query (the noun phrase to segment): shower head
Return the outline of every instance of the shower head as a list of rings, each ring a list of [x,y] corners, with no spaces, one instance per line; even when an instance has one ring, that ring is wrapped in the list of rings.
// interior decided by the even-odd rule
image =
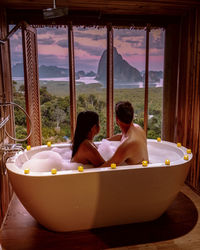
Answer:
[[[68,14],[68,8],[56,8],[56,5],[55,0],[53,0],[53,8],[51,8],[43,9],[43,15],[44,19],[51,19],[64,16]]]

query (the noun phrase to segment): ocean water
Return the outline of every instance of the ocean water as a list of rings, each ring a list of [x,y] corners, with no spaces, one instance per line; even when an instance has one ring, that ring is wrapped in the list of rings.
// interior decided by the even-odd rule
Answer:
[[[135,82],[131,83],[123,82],[115,82],[114,85],[115,88],[144,88],[144,82]],[[40,81],[43,81],[43,84],[48,84],[48,81],[57,81],[55,82],[64,81],[69,81],[69,77],[60,77],[56,78],[39,78]],[[100,83],[99,81],[95,80],[95,77],[80,77],[82,78],[75,80],[78,82],[84,82],[85,84]],[[163,87],[163,79],[160,79],[160,82],[153,83],[149,83],[149,86],[152,87]],[[16,81],[24,81],[24,78],[22,77],[13,77],[13,80]]]

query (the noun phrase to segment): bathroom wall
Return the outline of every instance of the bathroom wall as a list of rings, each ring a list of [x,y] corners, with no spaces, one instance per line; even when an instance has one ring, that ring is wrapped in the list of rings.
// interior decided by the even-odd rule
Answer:
[[[9,203],[11,199],[12,195],[12,189],[8,179],[8,177],[5,166],[5,159],[3,156],[4,153],[2,149],[3,149],[3,144],[6,143],[4,144],[8,143],[8,139],[9,138],[5,137],[4,128],[0,128],[0,227],[2,223],[7,211]],[[2,120],[2,115],[1,117],[1,122]]]
[[[0,44],[0,99],[0,103],[4,102],[8,102],[12,100],[12,92],[11,75],[9,55],[9,43],[7,42],[4,44]],[[10,201],[12,196],[12,191],[11,187],[9,183],[8,177],[5,171],[4,164],[2,160],[2,153],[0,153],[0,226],[6,214],[8,207]],[[1,120],[9,114],[10,115],[10,119],[7,124],[7,130],[12,137],[14,135],[13,114],[12,110],[8,110],[8,109],[4,112],[3,108],[1,106],[0,111],[0,120]],[[0,39],[4,39],[7,35],[6,14],[5,10],[0,8]],[[3,143],[8,143],[8,142],[12,143],[12,141],[5,137],[2,129],[0,129],[0,149]]]
[[[192,161],[188,177],[186,183],[198,193],[200,194],[200,115],[200,8],[195,8],[188,11],[185,15],[180,18],[178,23],[172,23],[166,28],[165,57],[165,65],[163,107],[163,116],[162,139],[175,142],[181,142],[183,146],[191,149],[193,154],[193,161]]]
[[[175,123],[176,130],[175,133],[175,140],[181,142],[185,146],[192,149],[193,155],[193,161],[191,165],[190,172],[187,179],[187,183],[196,191],[200,194],[200,8],[196,8],[188,12],[182,19],[181,25],[180,42],[179,67],[178,75],[177,96],[176,114]]]

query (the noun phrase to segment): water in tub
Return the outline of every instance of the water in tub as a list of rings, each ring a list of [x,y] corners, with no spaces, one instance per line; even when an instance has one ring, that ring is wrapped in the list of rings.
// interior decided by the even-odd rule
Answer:
[[[43,151],[39,152],[35,154],[27,161],[23,164],[22,169],[26,169],[27,168],[31,170],[29,171],[36,172],[46,172],[51,171],[52,168],[56,168],[58,171],[63,170],[70,170],[77,169],[80,164],[81,163],[75,163],[70,162],[72,152],[70,147],[66,148],[53,147],[51,150]],[[118,145],[119,144],[112,143],[109,141],[105,139],[103,139],[101,143],[98,147],[99,152],[105,160],[107,160],[112,156],[116,149]],[[89,165],[84,165],[84,168],[90,168],[94,166],[87,164]]]

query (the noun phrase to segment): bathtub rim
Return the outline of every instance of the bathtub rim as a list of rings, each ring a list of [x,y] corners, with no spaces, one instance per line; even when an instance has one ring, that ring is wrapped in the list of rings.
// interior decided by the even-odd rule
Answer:
[[[193,156],[193,154],[187,154],[187,148],[183,146],[179,147],[178,148],[176,143],[161,140],[160,142],[154,139],[147,139],[147,142],[150,142],[157,143],[165,145],[169,145],[183,153],[183,157],[181,157],[177,160],[173,161],[170,162],[170,165],[166,165],[165,162],[159,163],[149,163],[148,166],[142,166],[142,164],[132,165],[126,165],[118,166],[114,169],[111,169],[111,167],[103,167],[85,168],[83,172],[79,172],[78,170],[58,170],[56,174],[52,174],[51,171],[45,172],[35,172],[37,171],[31,172],[30,170],[29,174],[25,174],[23,169],[22,169],[15,164],[17,159],[20,155],[28,153],[27,149],[21,152],[16,153],[15,155],[7,160],[6,165],[7,170],[8,170],[15,173],[15,174],[22,175],[29,177],[44,177],[49,176],[53,177],[61,175],[82,174],[97,172],[120,171],[131,169],[134,170],[138,169],[162,167],[163,168],[171,168],[171,167],[180,165],[187,164],[192,160]],[[45,150],[45,149],[50,150],[50,148],[62,148],[68,147],[72,144],[68,143],[61,143],[59,144],[53,144],[49,147],[46,145],[36,146],[31,148],[32,151],[36,151],[41,148]],[[184,160],[184,155],[188,155],[188,160]],[[97,145],[101,143],[99,142],[95,142]],[[80,165],[84,165],[82,164],[80,163]]]

